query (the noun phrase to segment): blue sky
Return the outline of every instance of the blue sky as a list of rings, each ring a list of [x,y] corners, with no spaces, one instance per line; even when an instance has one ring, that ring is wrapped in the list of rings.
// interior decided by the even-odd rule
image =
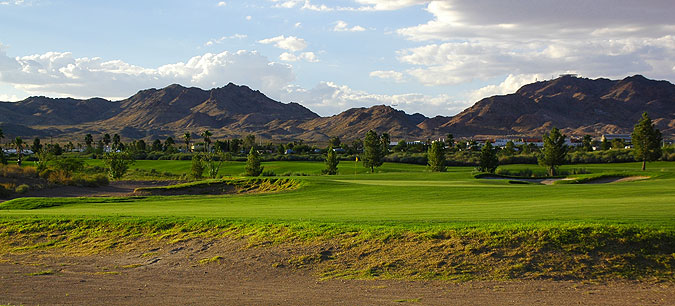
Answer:
[[[417,0],[354,0],[332,1],[308,0],[210,1],[82,1],[0,0],[0,101],[16,101],[32,95],[85,98],[95,96],[121,100],[144,88],[159,88],[175,83],[207,89],[233,83],[247,85],[283,102],[298,102],[322,115],[331,115],[352,107],[366,107],[378,104],[392,105],[409,113],[420,112],[428,116],[453,115],[485,96],[510,93],[535,80],[548,79],[561,73],[577,73],[585,77],[621,78],[638,73],[654,79],[675,80],[675,5],[672,1],[580,0],[499,1]]]

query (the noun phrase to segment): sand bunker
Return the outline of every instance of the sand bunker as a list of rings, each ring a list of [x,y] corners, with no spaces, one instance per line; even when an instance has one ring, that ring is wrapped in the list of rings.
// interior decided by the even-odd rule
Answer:
[[[604,184],[613,183],[634,181],[647,179],[650,177],[644,176],[631,176],[627,177],[617,176],[610,176],[606,177],[602,177],[585,181],[579,182],[577,184]],[[574,180],[577,178],[511,178],[495,176],[484,176],[479,179],[494,179],[507,180],[521,182],[540,183],[538,184],[551,185],[557,181]]]

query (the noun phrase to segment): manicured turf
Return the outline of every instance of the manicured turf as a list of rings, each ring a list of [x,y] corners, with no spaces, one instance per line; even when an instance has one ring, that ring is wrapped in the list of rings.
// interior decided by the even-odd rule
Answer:
[[[141,217],[190,217],[238,220],[335,222],[340,223],[403,223],[407,224],[466,223],[625,223],[674,227],[675,223],[675,162],[651,162],[646,173],[641,172],[639,163],[566,166],[562,169],[584,168],[593,173],[608,172],[623,172],[653,176],[650,180],[609,184],[551,185],[513,185],[504,180],[482,180],[473,178],[472,167],[451,167],[447,173],[430,173],[422,166],[402,164],[386,164],[374,174],[363,174],[364,168],[351,162],[340,162],[340,176],[301,176],[302,187],[297,190],[277,193],[218,196],[197,196],[153,197],[115,202],[98,203],[81,200],[61,206],[30,210],[0,210],[0,216],[79,216],[102,217],[118,216]],[[299,172],[317,175],[324,166],[318,162],[269,162],[262,165],[278,174],[286,172]],[[186,172],[190,166],[190,161],[139,161],[131,168],[152,169],[180,174]],[[243,172],[243,163],[229,162],[223,166],[221,174],[236,175]],[[508,165],[508,169],[539,168],[535,165]]]

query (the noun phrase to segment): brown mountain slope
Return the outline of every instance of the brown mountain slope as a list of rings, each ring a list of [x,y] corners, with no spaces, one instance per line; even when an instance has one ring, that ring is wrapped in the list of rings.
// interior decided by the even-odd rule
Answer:
[[[120,127],[179,129],[190,128],[209,128],[216,129],[231,126],[240,128],[251,127],[260,127],[273,120],[305,120],[317,118],[316,114],[296,103],[286,104],[272,100],[261,93],[244,86],[238,86],[231,83],[224,87],[205,91],[198,88],[186,88],[175,84],[160,90],[152,89],[142,91],[127,99],[119,102],[122,110],[119,114],[103,121],[103,124]]]
[[[454,117],[439,116],[428,118],[420,114],[409,115],[402,111],[382,105],[365,108],[354,108],[330,117],[320,117],[308,109],[296,103],[281,103],[245,86],[231,84],[209,90],[172,85],[162,89],[143,90],[125,100],[114,102],[96,98],[85,100],[32,97],[18,103],[0,103],[0,127],[4,128],[7,136],[44,137],[79,139],[86,133],[118,133],[127,138],[160,138],[208,129],[217,137],[241,137],[247,134],[255,134],[261,139],[286,141],[300,139],[313,142],[325,142],[331,136],[338,136],[346,140],[363,137],[369,129],[389,133],[393,139],[419,139],[442,136],[452,132],[457,136],[518,134],[537,136],[555,126],[571,134],[630,133],[642,112],[647,111],[658,126],[667,137],[675,136],[675,85],[665,81],[653,81],[638,75],[619,80],[577,78],[570,76],[525,85],[515,93],[483,99]]]
[[[526,85],[513,94],[485,98],[446,122],[432,128],[439,132],[452,132],[458,135],[491,134],[511,134],[540,135],[554,126],[561,128],[567,133],[580,134],[621,133],[630,133],[643,112],[648,112],[657,125],[666,135],[675,134],[675,85],[665,81],[653,81],[638,75],[617,81],[602,79],[595,80],[565,76],[549,81],[538,82]]]
[[[317,132],[329,136],[339,136],[346,139],[350,139],[358,137],[363,137],[367,131],[372,129],[380,133],[389,133],[392,138],[403,138],[425,134],[424,130],[416,126],[427,118],[420,114],[409,115],[402,111],[383,105],[379,105],[368,108],[353,108],[334,116],[318,118],[302,123],[298,127],[304,130]]]

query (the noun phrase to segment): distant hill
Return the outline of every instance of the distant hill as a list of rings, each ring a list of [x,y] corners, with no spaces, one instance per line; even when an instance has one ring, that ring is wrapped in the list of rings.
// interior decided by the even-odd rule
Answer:
[[[653,81],[637,75],[616,81],[605,79],[590,79],[565,76],[553,80],[537,82],[523,86],[516,93],[482,99],[469,108],[444,122],[441,120],[424,127],[431,130],[453,132],[460,135],[491,134],[489,135],[512,134],[540,135],[554,126],[563,129],[565,133],[572,134],[630,133],[643,112],[647,112],[664,134],[675,135],[675,85],[665,81]]]
[[[255,134],[262,139],[286,141],[300,139],[311,142],[324,142],[331,136],[338,136],[346,140],[363,137],[369,129],[389,133],[393,139],[415,139],[439,137],[451,133],[457,136],[490,135],[520,135],[537,136],[555,126],[570,134],[630,133],[643,111],[647,111],[664,134],[671,137],[675,134],[675,85],[665,81],[655,81],[636,75],[622,80],[590,79],[567,76],[525,85],[515,93],[485,98],[455,116],[428,118],[420,114],[410,114],[382,105],[365,108],[353,108],[331,117],[321,117],[299,104],[274,101],[257,90],[232,84],[209,90],[172,85],[165,88],[143,90],[126,99],[114,102],[99,98],[86,99],[31,97],[19,102],[0,102],[0,125],[8,136],[69,138],[80,139],[86,133],[120,133],[123,137],[135,139],[174,136],[208,129],[217,137],[242,137],[247,134]]]

